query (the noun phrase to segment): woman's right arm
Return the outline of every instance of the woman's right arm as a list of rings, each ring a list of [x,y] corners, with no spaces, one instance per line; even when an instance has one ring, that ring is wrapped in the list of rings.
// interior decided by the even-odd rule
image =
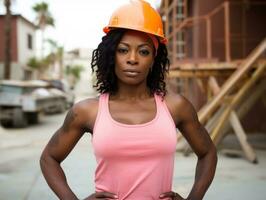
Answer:
[[[58,197],[59,199],[70,200],[74,200],[78,199],[76,195],[72,191],[67,183],[66,177],[60,165],[61,163],[68,155],[85,132],[91,130],[96,117],[97,109],[95,110],[95,101],[91,103],[86,103],[85,101],[77,104],[72,107],[67,114],[63,124],[54,134],[46,146],[42,153],[40,160],[40,164],[42,172],[47,182],[50,187]],[[93,111],[89,113],[85,110],[90,110],[91,107]],[[94,104],[93,106],[89,104]],[[96,108],[98,108],[97,104]]]

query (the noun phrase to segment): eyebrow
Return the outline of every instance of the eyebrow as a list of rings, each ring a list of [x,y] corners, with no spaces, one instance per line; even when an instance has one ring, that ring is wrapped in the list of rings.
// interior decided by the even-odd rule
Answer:
[[[138,45],[138,47],[149,46],[147,47],[153,48],[151,44],[147,43],[143,43],[143,44]],[[121,42],[118,44],[122,44],[128,47],[131,45],[125,42]]]

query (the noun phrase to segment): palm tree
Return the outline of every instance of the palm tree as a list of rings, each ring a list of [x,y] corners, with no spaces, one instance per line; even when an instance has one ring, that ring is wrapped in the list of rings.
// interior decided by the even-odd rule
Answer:
[[[5,22],[5,52],[4,69],[4,78],[6,79],[10,79],[11,57],[11,11],[10,9],[11,5],[11,1],[9,0],[4,0],[4,4],[6,9]]]
[[[57,63],[59,66],[59,77],[60,79],[63,78],[63,61],[64,47],[60,46],[59,46],[57,42],[51,39],[48,39],[46,40],[48,44],[49,44],[51,48],[51,52],[50,55],[52,55],[54,59],[53,63],[51,64],[53,64]]]
[[[45,2],[40,2],[42,3],[38,3],[33,6],[33,10],[36,12],[37,16],[37,24],[39,28],[41,31],[41,36],[42,40],[41,45],[41,56],[43,59],[44,43],[44,32],[47,26],[54,26],[54,19],[49,11],[49,7],[47,3]]]

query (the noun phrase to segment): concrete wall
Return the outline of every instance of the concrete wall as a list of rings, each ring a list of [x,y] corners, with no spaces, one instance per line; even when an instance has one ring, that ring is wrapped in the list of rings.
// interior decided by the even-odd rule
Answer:
[[[76,95],[81,97],[86,96],[95,96],[96,93],[95,92],[92,85],[93,85],[93,79],[92,72],[90,64],[91,63],[92,49],[78,49],[78,55],[71,54],[69,53],[65,55],[64,61],[64,65],[65,67],[68,65],[79,65],[83,66],[83,70],[81,74],[80,80],[76,83],[75,87],[75,91]],[[72,81],[70,80],[69,80],[70,82]]]
[[[35,29],[31,26],[28,25],[22,18],[18,18],[17,25],[17,32],[18,50],[18,63],[22,65],[22,66],[26,66],[26,64],[29,58],[35,56],[36,48],[36,42]],[[28,46],[28,34],[30,34],[32,38],[32,49],[29,49]]]
[[[4,64],[2,63],[0,63],[0,80],[4,79]]]
[[[20,80],[24,79],[25,74],[24,73],[24,69],[29,58],[33,56],[35,56],[36,47],[35,43],[35,28],[33,24],[21,16],[19,15],[16,15],[12,16],[11,39],[11,75],[10,79],[20,79]],[[4,40],[5,42],[4,31],[4,17],[0,15],[0,46],[3,48],[0,48],[0,79],[4,79],[4,51],[5,47]],[[28,40],[27,35],[31,33],[32,39],[32,49],[28,49]]]

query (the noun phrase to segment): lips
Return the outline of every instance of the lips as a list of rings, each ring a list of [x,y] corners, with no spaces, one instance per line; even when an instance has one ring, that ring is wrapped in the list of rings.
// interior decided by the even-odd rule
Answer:
[[[137,76],[140,72],[132,69],[127,69],[123,70],[123,71],[126,76],[133,77]]]

